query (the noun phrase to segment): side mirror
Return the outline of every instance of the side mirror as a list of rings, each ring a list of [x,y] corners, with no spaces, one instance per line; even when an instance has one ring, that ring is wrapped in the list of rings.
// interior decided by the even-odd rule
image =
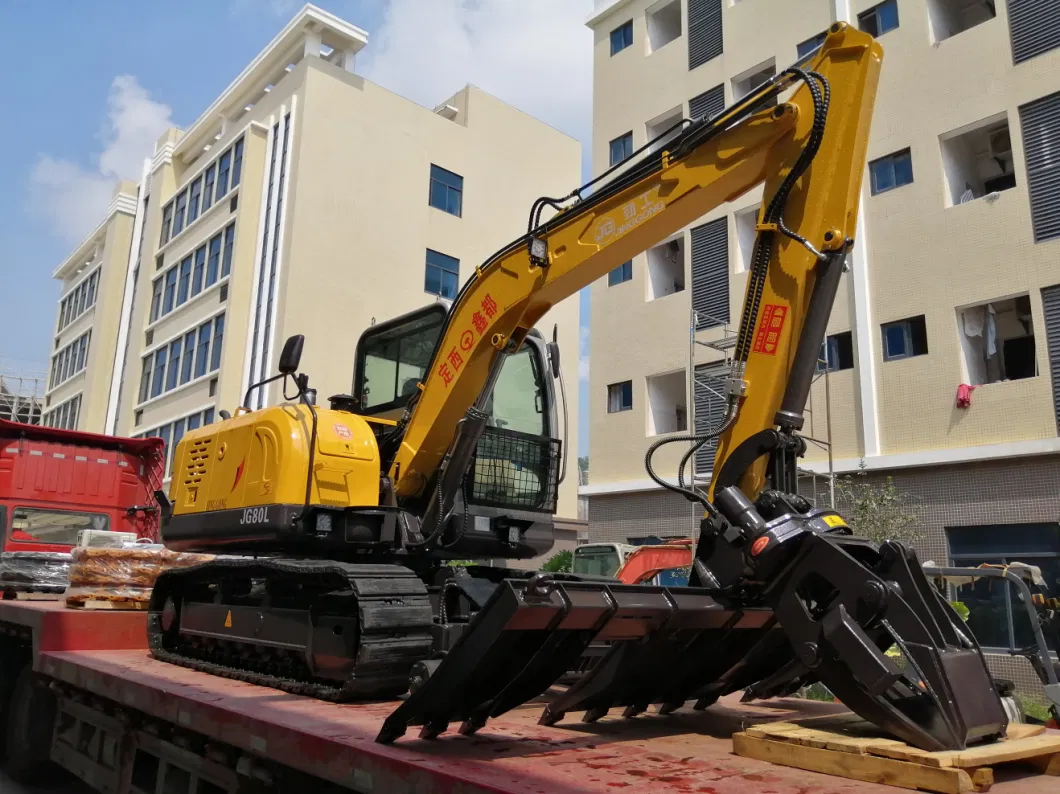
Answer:
[[[554,379],[559,376],[560,368],[560,350],[558,342],[558,326],[554,325],[552,342],[548,343],[547,348],[551,374]]]
[[[286,341],[280,356],[278,368],[281,374],[286,375],[292,375],[297,371],[300,361],[304,344],[304,335],[299,334],[290,337]]]

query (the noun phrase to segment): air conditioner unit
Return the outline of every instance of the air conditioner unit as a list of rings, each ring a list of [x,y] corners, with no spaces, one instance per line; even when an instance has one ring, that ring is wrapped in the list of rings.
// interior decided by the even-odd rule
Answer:
[[[989,134],[989,141],[990,155],[994,158],[1011,156],[1011,140],[1009,131],[1007,126],[993,131]]]

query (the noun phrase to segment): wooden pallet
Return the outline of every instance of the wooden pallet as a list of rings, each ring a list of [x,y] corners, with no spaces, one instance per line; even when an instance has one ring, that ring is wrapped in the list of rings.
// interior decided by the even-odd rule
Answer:
[[[95,599],[80,599],[78,600],[67,600],[66,604],[68,608],[92,610],[109,610],[142,611],[146,610],[149,602],[142,600],[121,599],[117,600]]]
[[[993,766],[1018,761],[1030,763],[1043,774],[1060,776],[1060,732],[1049,732],[1042,726],[1015,724],[1008,726],[1008,738],[1002,741],[961,751],[927,752],[890,738],[882,737],[878,730],[855,715],[849,714],[804,720],[797,723],[779,722],[753,726],[733,736],[735,754],[782,765],[853,779],[944,794],[988,791],[994,782]],[[1060,784],[1048,783],[1041,786],[1043,791],[1060,790]]]

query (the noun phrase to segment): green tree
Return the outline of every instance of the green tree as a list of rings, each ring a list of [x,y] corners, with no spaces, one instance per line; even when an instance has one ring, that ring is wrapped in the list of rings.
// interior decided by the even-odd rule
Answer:
[[[541,570],[548,572],[563,572],[568,573],[572,571],[573,553],[569,550],[565,550],[559,552],[554,555],[542,566]]]
[[[578,459],[579,484],[586,485],[589,483],[589,456],[580,456]]]
[[[887,540],[895,540],[914,547],[923,536],[915,512],[910,508],[915,499],[909,494],[902,493],[889,475],[884,481],[871,482],[863,462],[856,474],[837,479],[835,485],[837,504],[841,509],[856,535],[881,543]]]

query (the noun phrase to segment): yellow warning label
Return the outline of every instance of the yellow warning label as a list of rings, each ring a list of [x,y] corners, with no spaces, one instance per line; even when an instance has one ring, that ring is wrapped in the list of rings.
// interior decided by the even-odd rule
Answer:
[[[227,613],[224,625],[225,628],[232,628],[232,617],[230,609]]]
[[[847,527],[846,523],[839,515],[825,515],[821,517],[827,526],[834,528],[843,527]]]

